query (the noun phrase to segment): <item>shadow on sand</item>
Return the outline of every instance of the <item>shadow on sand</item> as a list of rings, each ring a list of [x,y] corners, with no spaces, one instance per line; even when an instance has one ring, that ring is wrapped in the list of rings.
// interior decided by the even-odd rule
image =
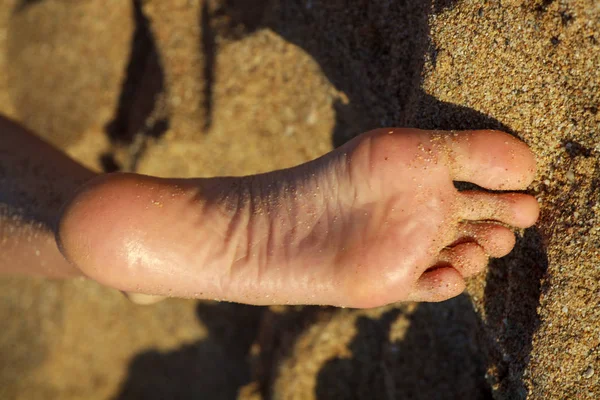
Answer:
[[[188,344],[172,352],[162,353],[152,350],[139,354],[131,361],[127,378],[114,400],[172,400],[195,399],[218,400],[235,398],[239,387],[249,382],[250,374],[248,359],[249,350],[257,334],[261,314],[266,310],[264,308],[224,303],[199,302],[197,308],[198,321],[208,329],[208,336],[200,341]]]

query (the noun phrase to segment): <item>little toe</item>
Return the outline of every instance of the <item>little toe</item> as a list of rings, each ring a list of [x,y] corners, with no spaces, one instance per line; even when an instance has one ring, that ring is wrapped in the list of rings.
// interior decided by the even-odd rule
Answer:
[[[471,182],[488,189],[497,190],[522,190],[528,187],[534,179],[536,164],[533,154],[525,143],[506,133],[497,131],[483,130],[479,131],[462,131],[450,136],[448,148],[448,161],[453,179],[457,181]]]
[[[532,196],[519,193],[489,193],[481,191],[466,191],[461,193],[462,203],[461,211],[459,217],[465,220],[478,221],[484,220],[501,222],[519,228],[527,228],[535,224],[539,216],[539,205],[536,199]]]
[[[460,273],[455,268],[448,266],[440,266],[439,268],[431,269],[423,273],[417,282],[414,291],[408,297],[408,301],[429,302],[441,302],[460,295],[465,290],[465,284],[464,279]]]
[[[490,257],[499,258],[509,254],[515,244],[515,236],[513,231],[506,227],[497,223],[475,222],[464,222],[459,225],[457,243],[471,242],[475,242],[481,246]]]
[[[485,250],[478,244],[474,242],[466,242],[444,249],[440,252],[439,265],[447,265],[452,267],[461,274],[463,278],[469,277],[479,273],[486,267],[489,257]]]

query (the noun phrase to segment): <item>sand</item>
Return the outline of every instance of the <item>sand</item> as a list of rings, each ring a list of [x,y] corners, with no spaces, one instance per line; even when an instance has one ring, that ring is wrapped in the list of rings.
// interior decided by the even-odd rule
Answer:
[[[556,1],[361,1],[274,0],[164,1],[45,0],[29,1],[5,0],[0,7],[0,111],[17,119],[91,168],[131,170],[163,176],[239,175],[286,167],[313,159],[364,130],[383,125],[449,129],[472,128],[503,128],[528,142],[538,157],[540,171],[532,189],[542,204],[542,218],[536,228],[523,232],[517,248],[508,258],[491,263],[487,273],[469,282],[467,294],[441,304],[405,304],[367,311],[308,308],[259,308],[171,299],[150,308],[131,305],[117,293],[87,281],[55,282],[22,278],[0,278],[0,306],[0,397],[9,399],[52,398],[217,398],[296,398],[531,399],[600,397],[600,112],[600,6],[594,0]]]

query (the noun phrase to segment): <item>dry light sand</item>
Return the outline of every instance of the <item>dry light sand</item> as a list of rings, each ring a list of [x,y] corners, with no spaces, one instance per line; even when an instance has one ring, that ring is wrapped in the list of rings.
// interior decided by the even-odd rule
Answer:
[[[151,307],[133,306],[117,293],[87,281],[55,282],[22,278],[0,278],[0,399],[180,399],[184,398],[365,399],[598,399],[600,394],[600,2],[593,0],[434,0],[141,0],[3,0],[0,6],[0,112],[18,120],[95,170],[130,170],[164,176],[205,176],[254,173],[291,166],[317,157],[364,130],[383,125],[449,129],[502,127],[528,142],[539,159],[539,176],[532,188],[542,205],[542,218],[537,227],[522,233],[516,250],[507,258],[492,262],[487,273],[469,282],[467,294],[442,304],[405,304],[366,311],[307,308],[261,308],[171,299]]]

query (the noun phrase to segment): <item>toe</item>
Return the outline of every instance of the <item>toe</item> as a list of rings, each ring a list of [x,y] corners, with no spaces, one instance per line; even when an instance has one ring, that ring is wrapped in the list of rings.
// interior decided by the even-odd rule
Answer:
[[[427,270],[421,275],[417,282],[414,290],[408,299],[414,301],[437,302],[446,300],[456,296],[463,292],[465,285],[464,278],[469,277],[481,272],[487,264],[488,260],[488,256],[483,248],[476,243],[472,242],[458,244],[450,248],[447,248],[441,251],[436,266]]]
[[[408,300],[412,301],[429,302],[441,302],[461,294],[465,288],[465,283],[463,277],[455,268],[448,266],[442,266],[442,267],[431,269],[422,274],[416,284],[414,291],[409,295]]]
[[[481,191],[467,191],[461,193],[462,205],[461,204],[460,218],[473,221],[485,220],[496,221],[520,228],[526,228],[534,225],[538,218],[539,214],[539,206],[536,199],[532,196],[519,193],[506,193],[500,194],[488,193]]]
[[[525,143],[506,133],[497,131],[481,130],[483,131],[463,131],[448,136],[448,161],[453,179],[457,181],[472,182],[482,187],[494,190],[523,190],[530,185],[534,177],[536,169],[535,159],[532,152]]]
[[[475,242],[481,246],[487,255],[497,258],[503,257],[511,251],[515,244],[515,236],[513,231],[502,225],[494,223],[485,223],[465,222],[460,224],[458,231],[457,240],[458,243]]]
[[[467,242],[445,249],[440,252],[439,265],[447,265],[452,267],[460,273],[463,278],[469,277],[479,273],[484,269],[488,261],[488,256],[483,248],[475,242]]]

